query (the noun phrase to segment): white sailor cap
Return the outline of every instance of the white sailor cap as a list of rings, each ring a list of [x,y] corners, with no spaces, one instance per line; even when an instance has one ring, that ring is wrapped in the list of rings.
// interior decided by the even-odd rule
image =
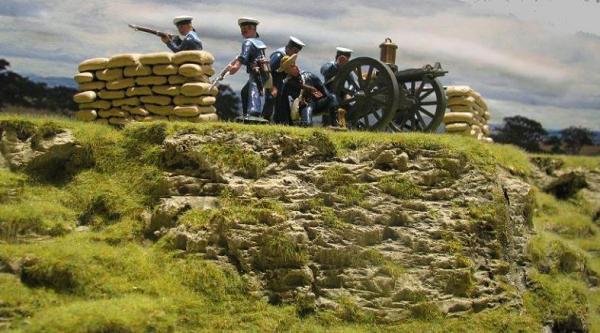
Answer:
[[[347,54],[352,54],[353,52],[353,50],[347,48],[341,47],[337,47],[336,50],[338,53]]]
[[[243,25],[248,24],[259,25],[260,22],[257,20],[253,18],[245,17],[243,17],[238,19],[238,25]]]
[[[290,38],[288,44],[299,47],[299,48],[303,48],[305,45],[305,43],[299,39],[293,36],[290,36]]]
[[[191,22],[193,19],[193,17],[191,16],[178,16],[174,18],[173,21],[174,24],[177,25],[181,23]]]

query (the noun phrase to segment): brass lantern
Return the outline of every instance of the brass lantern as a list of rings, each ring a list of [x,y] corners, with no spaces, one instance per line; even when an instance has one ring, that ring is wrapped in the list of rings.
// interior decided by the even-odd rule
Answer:
[[[381,51],[380,56],[380,60],[385,63],[389,65],[395,65],[396,59],[396,52],[398,48],[398,46],[392,42],[391,38],[386,38],[384,42],[379,46]]]

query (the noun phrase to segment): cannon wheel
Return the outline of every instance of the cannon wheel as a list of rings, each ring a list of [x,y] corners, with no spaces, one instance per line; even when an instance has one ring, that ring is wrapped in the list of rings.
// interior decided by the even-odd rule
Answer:
[[[407,131],[433,132],[437,130],[442,122],[444,117],[446,106],[446,96],[444,88],[437,79],[426,76],[419,80],[399,82],[400,85],[404,85],[409,107],[405,109],[401,107],[394,118],[389,125],[389,130],[394,132]]]
[[[340,107],[346,110],[346,120],[349,128],[360,130],[385,130],[395,116],[398,106],[399,96],[398,83],[393,72],[390,67],[378,60],[372,58],[360,57],[349,62],[340,69],[334,87],[336,96],[340,99]]]

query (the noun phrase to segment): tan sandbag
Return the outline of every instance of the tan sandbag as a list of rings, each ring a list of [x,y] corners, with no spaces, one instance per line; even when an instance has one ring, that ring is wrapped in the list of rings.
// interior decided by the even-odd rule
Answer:
[[[198,118],[199,122],[203,122],[216,121],[219,119],[217,114],[215,113],[211,113],[213,114],[202,114],[198,116]]]
[[[132,66],[136,66],[139,62],[138,63],[140,54],[118,54],[120,55],[115,55],[110,58],[108,62],[106,67],[109,68],[116,68]]]
[[[478,113],[482,111],[481,107],[477,104],[475,98],[471,96],[467,97],[452,97],[447,100],[447,105],[451,107],[457,105],[471,106],[474,110],[478,112]]]
[[[154,104],[164,106],[171,104],[172,100],[170,97],[166,96],[158,96],[154,95],[156,96],[143,96],[139,99],[144,103]]]
[[[82,72],[84,73],[79,73],[74,76],[74,80],[79,84],[84,83],[88,83],[93,81],[94,79],[94,74],[90,72]]]
[[[490,137],[486,137],[481,141],[488,143],[494,143],[494,140]]]
[[[144,65],[153,65],[168,64],[172,63],[173,53],[169,52],[157,52],[159,53],[154,53],[144,54],[140,55],[139,60],[140,63]]]
[[[137,97],[131,97],[127,98],[115,100],[112,101],[112,105],[115,107],[128,106],[137,106],[141,104],[140,101],[141,100]]]
[[[121,108],[126,111],[130,113],[131,115],[140,116],[144,116],[142,117],[148,116],[150,115],[149,111],[147,111],[144,107],[140,106],[122,106]]]
[[[168,117],[164,116],[160,116],[153,115],[149,116],[136,116],[135,119],[136,121],[141,122],[147,122],[160,121],[164,121],[168,120]]]
[[[469,96],[475,91],[469,86],[448,86],[446,89],[446,94],[448,97],[452,97],[459,96],[457,97],[465,96]]]
[[[187,83],[182,86],[181,90],[181,94],[185,96],[191,97],[207,95],[211,95],[216,96],[218,93],[218,88],[213,86],[213,89],[210,89],[211,84],[207,83],[197,82],[199,83]]]
[[[163,106],[150,104],[146,104],[145,103],[144,108],[153,114],[163,116],[167,116],[173,114],[173,109],[175,108],[171,105]]]
[[[180,87],[178,86],[174,86],[165,85],[161,86],[156,86],[152,87],[152,91],[157,94],[161,95],[172,96],[176,96],[180,94]]]
[[[185,83],[202,82],[206,83],[210,83],[210,79],[206,76],[205,75],[201,75],[196,77],[187,77],[179,75],[171,75],[173,76],[169,76],[168,80],[169,84],[174,85],[180,85]]]
[[[128,118],[122,118],[112,117],[108,119],[110,125],[126,125],[130,123],[132,119]]]
[[[453,105],[448,107],[450,110],[450,112],[467,112],[475,114],[481,114],[471,106],[463,105]]]
[[[139,64],[135,66],[129,66],[124,69],[124,76],[127,77],[152,76],[152,67],[150,66],[146,66]]]
[[[108,119],[99,118],[94,121],[95,124],[104,125],[108,125],[109,123],[108,124]]]
[[[175,116],[184,117],[192,117],[197,116],[201,113],[200,112],[197,106],[176,106],[174,109],[173,113]]]
[[[485,111],[483,115],[484,119],[486,119],[488,122],[491,118],[491,113],[488,111],[486,111],[486,113]]]
[[[485,136],[490,136],[491,132],[490,127],[488,125],[484,125],[483,127],[482,125],[482,131]]]
[[[487,104],[480,94],[478,92],[474,91],[472,95],[475,98],[476,102],[480,107],[483,111],[487,111],[488,107]]]
[[[76,111],[75,113],[75,117],[77,120],[84,121],[88,122],[97,119],[98,116],[96,111],[94,110],[83,110],[81,111]]]
[[[193,63],[203,65],[211,65],[214,63],[214,59],[213,55],[206,51],[182,51],[174,54],[173,59],[173,63],[178,65],[186,63]]]
[[[78,90],[81,91],[92,91],[90,90],[98,91],[103,89],[106,87],[106,83],[103,81],[93,81],[95,82],[83,83],[79,84],[78,86]]]
[[[467,123],[455,123],[446,125],[445,124],[445,128],[446,132],[451,133],[461,132],[470,131],[471,129],[471,125]]]
[[[106,87],[109,90],[120,90],[135,86],[135,80],[132,78],[126,78],[128,79],[123,79],[112,81],[107,82]]]
[[[477,134],[478,135],[483,133],[482,128],[481,126],[473,125],[471,125],[471,131]]]
[[[178,66],[170,64],[166,64],[164,65],[156,65],[152,67],[152,72],[156,75],[167,76],[172,75],[176,75],[178,72]]]
[[[97,97],[97,96],[96,92],[92,91],[87,91],[76,94],[73,97],[74,102],[79,104],[86,103],[90,103],[95,101]]]
[[[187,77],[194,77],[199,76],[203,74],[201,65],[196,64],[184,64],[180,66],[178,71],[179,75],[181,75]]]
[[[200,68],[202,68],[202,72],[204,76],[210,77],[214,75],[215,75],[215,69],[210,65],[204,65]]]
[[[110,109],[112,105],[112,103],[108,101],[102,100],[96,100],[95,102],[89,103],[79,104],[79,109],[82,110],[94,110],[92,109],[99,110],[97,109],[102,110]]]
[[[169,120],[172,121],[183,121],[195,123],[199,123],[213,121],[217,121],[218,119],[218,115],[214,113],[212,114],[200,114],[199,116],[195,117],[189,117],[169,116]]]
[[[136,84],[139,85],[143,86],[152,85],[163,85],[167,83],[167,77],[163,76],[148,76],[146,77],[140,77],[136,78]]]
[[[201,115],[202,114],[207,114],[216,113],[216,108],[213,106],[199,106],[198,109]]]
[[[114,69],[106,69],[99,71],[96,72],[96,76],[99,80],[106,81],[111,81],[118,80],[123,78],[123,70],[121,69],[116,68]]]
[[[128,97],[139,96],[148,96],[153,95],[152,89],[148,86],[140,86],[142,87],[134,86],[136,87],[131,87],[127,89],[126,94]]]
[[[213,96],[205,96],[191,97],[183,96],[179,95],[174,98],[173,101],[176,106],[183,106],[194,105],[207,106],[214,105],[216,102],[216,98]]]
[[[113,109],[99,111],[98,114],[100,117],[105,118],[114,117],[118,117],[122,118],[129,117],[129,113],[121,109],[115,108],[111,108]]]
[[[107,58],[94,58],[92,59],[88,59],[80,63],[78,68],[79,72],[94,71],[101,70],[105,69],[108,63],[109,59]]]
[[[108,100],[112,100],[121,99],[125,98],[125,91],[121,90],[112,91],[106,90],[101,90],[98,94],[98,95],[101,99]]]
[[[449,112],[444,115],[444,120],[443,120],[445,124],[456,123],[468,123],[474,125],[481,125],[481,123],[477,116],[472,113],[468,112]]]

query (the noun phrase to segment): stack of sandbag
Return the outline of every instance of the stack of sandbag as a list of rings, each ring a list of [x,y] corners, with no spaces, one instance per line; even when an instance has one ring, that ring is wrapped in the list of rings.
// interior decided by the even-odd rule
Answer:
[[[217,120],[216,110],[214,106],[218,92],[216,87],[210,88],[210,78],[215,72],[213,67],[214,57],[206,51],[184,51],[176,53],[126,54],[116,55],[110,58],[96,58],[83,61],[79,66],[79,72],[74,78],[79,86],[79,93],[74,96],[74,101],[79,104],[79,109],[76,113],[76,118],[85,121],[93,121],[104,124],[123,125],[133,121],[143,122],[161,120],[200,122]]]
[[[458,134],[474,137],[481,141],[494,142],[490,137],[490,129],[488,125],[491,115],[485,102],[481,95],[468,86],[448,86],[446,90],[448,111],[444,117],[445,128],[447,133]]]

